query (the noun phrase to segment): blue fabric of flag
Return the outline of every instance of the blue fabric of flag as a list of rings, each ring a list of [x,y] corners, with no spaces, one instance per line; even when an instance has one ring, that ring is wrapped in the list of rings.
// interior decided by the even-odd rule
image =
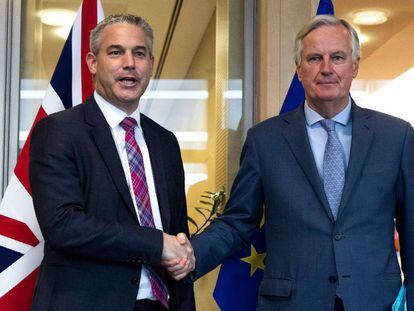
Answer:
[[[0,272],[4,271],[6,269],[13,263],[23,256],[24,255],[20,253],[4,247],[0,246],[0,259],[1,257],[0,264]]]
[[[251,249],[250,247],[243,250],[237,255],[225,261],[222,265],[213,295],[214,298],[221,310],[229,311],[234,310],[243,311],[256,310],[258,299],[258,295],[259,285],[263,277],[263,270],[258,269],[250,276],[250,264],[241,260],[243,258],[251,256]],[[263,227],[254,233],[251,239],[251,243],[258,253],[264,253],[266,247],[264,231]]]
[[[72,107],[72,80],[67,78],[72,76],[72,30],[71,30],[60,56],[51,80],[50,83],[60,98],[66,110],[67,109]]]
[[[250,276],[250,265],[241,259],[252,255],[250,246],[224,262],[221,266],[213,296],[218,305],[222,311],[231,311],[235,310],[242,311],[252,311],[257,309],[259,286],[263,277],[263,270],[258,269]],[[304,90],[296,74],[295,74],[281,109],[280,114],[293,110],[303,103],[305,99],[305,95]],[[265,248],[264,225],[254,233],[250,243],[256,250],[258,254],[265,253]],[[326,14],[334,15],[334,8],[331,0],[320,0],[317,11],[317,15]]]

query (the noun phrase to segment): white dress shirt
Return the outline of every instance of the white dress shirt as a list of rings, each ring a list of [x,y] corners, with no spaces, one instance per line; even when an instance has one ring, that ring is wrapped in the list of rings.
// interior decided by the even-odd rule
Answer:
[[[94,93],[94,97],[108,124],[109,124],[114,141],[120,158],[136,213],[135,215],[139,215],[132,186],[130,169],[125,144],[125,131],[119,124],[128,115],[123,111],[111,104],[107,101],[95,91]],[[128,116],[137,120],[137,126],[135,129],[135,138],[142,153],[145,171],[151,206],[155,227],[158,229],[163,230],[158,202],[155,187],[149,152],[143,134],[140,124],[140,114],[139,108]],[[147,299],[156,300],[152,292],[150,281],[148,275],[147,269],[143,266],[141,270],[141,275],[137,299]],[[137,216],[139,222],[140,220],[138,216]]]

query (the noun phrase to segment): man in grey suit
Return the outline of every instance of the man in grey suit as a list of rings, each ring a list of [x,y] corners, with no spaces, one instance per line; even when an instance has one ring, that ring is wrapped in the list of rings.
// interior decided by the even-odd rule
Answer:
[[[230,198],[223,215],[192,241],[196,258],[196,268],[192,276],[197,278],[210,271],[226,258],[248,244],[249,238],[261,220],[263,204],[265,207],[265,226],[267,249],[264,277],[259,290],[259,310],[390,310],[401,286],[401,276],[394,245],[394,218],[400,235],[402,264],[407,292],[408,310],[414,310],[414,132],[410,124],[399,119],[357,106],[350,96],[351,83],[358,73],[360,50],[357,33],[347,22],[325,15],[319,15],[307,23],[296,37],[295,58],[298,76],[304,87],[306,96],[305,103],[292,112],[269,119],[249,130],[241,157],[241,166],[233,186]],[[168,271],[178,279],[189,271],[171,263]]]

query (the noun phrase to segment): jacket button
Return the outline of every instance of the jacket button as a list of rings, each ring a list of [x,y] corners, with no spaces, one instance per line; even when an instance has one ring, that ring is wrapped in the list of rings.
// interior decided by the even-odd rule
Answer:
[[[131,279],[131,284],[136,285],[134,284],[138,284],[138,278],[135,277]]]
[[[335,276],[329,276],[329,282],[332,283],[336,283],[337,279]]]
[[[337,241],[341,240],[343,237],[341,234],[335,234],[334,239]]]

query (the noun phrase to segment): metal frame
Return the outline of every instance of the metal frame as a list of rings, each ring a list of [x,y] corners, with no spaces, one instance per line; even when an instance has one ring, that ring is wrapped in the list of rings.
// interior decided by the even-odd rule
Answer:
[[[257,0],[245,0],[244,3],[244,70],[243,93],[243,140],[245,140],[249,128],[256,124],[258,120],[257,85],[258,43],[257,20]]]
[[[21,7],[21,0],[5,0],[0,3],[0,35],[0,130],[0,193],[2,197],[17,160],[18,144],[19,97],[20,81],[20,49]]]

